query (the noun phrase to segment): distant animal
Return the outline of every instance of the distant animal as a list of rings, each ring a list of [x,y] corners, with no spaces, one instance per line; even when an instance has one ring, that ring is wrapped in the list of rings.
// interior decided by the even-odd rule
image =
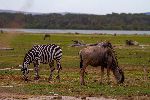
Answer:
[[[78,40],[71,40],[75,43],[70,45],[72,46],[70,47],[75,47],[83,46],[87,45],[83,43]]]
[[[84,48],[79,52],[80,58],[80,79],[81,85],[85,85],[84,77],[85,71],[87,66],[90,65],[94,67],[102,66],[101,67],[101,81],[99,82],[102,82],[104,74],[104,68],[108,69],[107,70],[107,74],[108,80],[109,83],[109,77],[110,71],[112,71],[114,75],[116,80],[117,80],[117,83],[123,83],[124,81],[124,74],[121,68],[119,68],[116,56],[115,56],[114,52],[110,47],[98,46],[90,46],[86,48]]]
[[[0,33],[4,33],[3,30],[0,30]]]
[[[43,39],[46,40],[47,37],[50,41],[50,34],[45,34]]]
[[[71,40],[75,43],[73,44],[83,44],[78,40]]]
[[[99,46],[106,47],[110,47],[112,50],[113,48],[112,44],[108,41],[105,41],[103,42],[92,44],[88,44],[85,46]]]
[[[116,32],[115,34],[114,32],[113,36],[117,36]]]
[[[126,40],[125,43],[126,41],[126,45],[132,46],[130,45],[136,45],[136,46],[140,44],[136,41],[130,40]]]
[[[31,64],[29,63],[33,63],[35,71],[35,78],[33,79],[38,80],[40,78],[39,75],[39,73],[38,72],[40,63],[47,64],[49,64],[50,68],[50,73],[49,80],[52,80],[52,76],[54,69],[55,71],[54,65],[54,61],[56,61],[57,65],[58,74],[56,78],[60,81],[60,78],[59,73],[62,68],[61,66],[62,50],[60,47],[54,44],[50,44],[48,45],[36,45],[31,48],[26,54],[24,58],[23,63],[21,67],[21,71],[23,72],[24,80],[28,81],[26,80],[28,80],[27,74],[29,73],[28,66]]]

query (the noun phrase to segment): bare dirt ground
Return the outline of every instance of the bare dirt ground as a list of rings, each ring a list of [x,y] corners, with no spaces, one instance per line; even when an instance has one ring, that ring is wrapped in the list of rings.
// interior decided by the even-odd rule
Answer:
[[[26,94],[12,93],[8,93],[8,91],[1,91],[0,89],[0,100],[150,100],[150,94],[144,95],[140,94],[142,95],[134,96],[131,95],[127,96],[122,96],[110,97],[106,97],[102,95],[103,96],[95,97],[79,96],[74,96],[76,97],[70,96],[62,96],[57,94],[51,95],[30,95]],[[16,81],[20,80],[20,76],[9,76],[5,75],[7,76],[0,76],[0,79],[7,79],[9,80],[13,78]],[[0,87],[5,88],[11,88],[14,86],[12,85],[1,85]],[[21,69],[5,68],[4,69],[0,69],[1,70],[19,70]],[[136,69],[133,68],[129,69],[129,68],[127,69],[131,71],[134,70],[134,71],[137,70],[138,67],[136,65]],[[32,70],[34,69],[29,69]]]
[[[12,92],[8,93],[7,91],[1,91],[0,89],[0,100],[115,100],[117,99],[113,99],[110,97],[105,97],[101,96],[99,97],[95,97],[79,96],[74,96],[76,97],[70,96],[62,96],[57,94],[51,95],[31,95],[27,94],[15,93],[10,93]],[[0,69],[0,71],[6,70],[10,70],[17,71],[21,69],[6,68],[2,69]],[[0,87],[3,88],[11,88],[14,86],[12,85],[1,85]],[[9,76],[0,76],[0,79],[7,79],[8,77],[8,81],[9,80],[11,76],[7,77]],[[16,76],[14,76],[15,78],[13,79],[17,80],[20,80],[20,78]],[[28,70],[32,70],[34,69],[30,69]]]
[[[83,96],[79,97],[67,96],[53,95],[54,96],[48,95],[50,96],[44,95],[32,95],[20,94],[4,93],[0,93],[0,100],[150,100],[149,96],[150,98],[150,96],[146,95],[148,96],[131,96],[121,97],[117,97],[114,99],[110,97],[89,97]]]
[[[0,93],[0,100],[115,100],[117,99],[113,99],[101,97],[83,97],[85,96],[79,97],[65,96],[49,96],[41,95],[43,96],[35,95],[37,96],[33,95],[28,95],[16,94],[4,93]]]

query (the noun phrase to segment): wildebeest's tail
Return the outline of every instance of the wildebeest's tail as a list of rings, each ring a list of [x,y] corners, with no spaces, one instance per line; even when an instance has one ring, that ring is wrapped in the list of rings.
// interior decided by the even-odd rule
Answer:
[[[81,51],[79,52],[80,58],[80,68],[84,67],[83,66],[83,61],[81,53]]]

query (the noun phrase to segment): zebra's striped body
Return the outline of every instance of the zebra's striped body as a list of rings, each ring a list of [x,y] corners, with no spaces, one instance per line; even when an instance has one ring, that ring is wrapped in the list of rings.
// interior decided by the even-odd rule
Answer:
[[[35,79],[38,79],[39,78],[38,71],[40,63],[47,64],[51,65],[50,66],[50,80],[52,77],[52,73],[54,69],[53,67],[54,65],[54,60],[56,60],[58,73],[58,79],[59,77],[59,71],[61,68],[61,63],[62,53],[62,49],[58,46],[54,44],[51,44],[47,45],[36,45],[31,48],[28,52],[28,54],[27,52],[24,58],[22,70],[25,77],[28,72],[28,64],[29,66],[31,62],[32,63],[34,64],[35,71],[35,75],[36,75]]]

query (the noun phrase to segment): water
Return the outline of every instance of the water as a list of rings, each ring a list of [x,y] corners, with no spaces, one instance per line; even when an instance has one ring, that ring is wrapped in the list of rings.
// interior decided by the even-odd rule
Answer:
[[[137,31],[123,30],[81,30],[67,29],[18,29],[4,28],[0,28],[0,30],[2,30],[8,32],[18,32],[33,33],[74,33],[89,34],[149,34],[150,36],[150,31]]]

